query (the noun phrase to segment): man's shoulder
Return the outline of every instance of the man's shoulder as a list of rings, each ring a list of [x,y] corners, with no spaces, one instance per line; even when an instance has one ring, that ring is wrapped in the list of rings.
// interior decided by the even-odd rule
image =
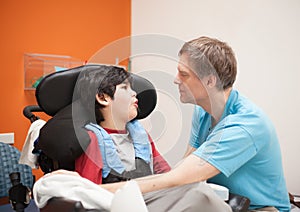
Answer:
[[[272,122],[263,110],[260,108],[250,100],[244,96],[240,95],[236,100],[230,109],[226,117],[222,120],[224,128],[229,128],[227,127],[233,126],[236,128],[241,128],[250,135],[256,139],[262,140],[260,139],[269,137],[273,135],[275,131],[275,129]]]
[[[235,93],[234,98],[231,99],[230,105],[228,105],[227,111],[226,118],[239,120],[239,119],[243,120],[247,119],[247,121],[256,121],[258,122],[263,120],[267,118],[267,117],[264,111],[256,104],[247,97],[241,94],[237,91],[233,90]]]

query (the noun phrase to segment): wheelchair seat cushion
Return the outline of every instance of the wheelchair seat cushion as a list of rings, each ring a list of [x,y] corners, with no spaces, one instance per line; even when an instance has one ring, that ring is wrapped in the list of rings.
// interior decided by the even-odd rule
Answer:
[[[84,127],[89,121],[86,115],[84,107],[81,105],[80,101],[75,101],[57,113],[41,128],[38,142],[36,148],[42,150],[48,157],[59,162],[59,168],[72,169],[74,168],[74,163],[75,159],[79,157],[87,147],[89,145],[90,141],[89,135]]]

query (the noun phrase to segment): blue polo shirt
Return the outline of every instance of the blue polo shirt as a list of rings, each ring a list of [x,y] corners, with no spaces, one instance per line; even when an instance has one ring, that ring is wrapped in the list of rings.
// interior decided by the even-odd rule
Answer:
[[[251,201],[249,209],[253,209],[268,206],[273,206],[282,211],[290,211],[290,205],[283,171],[281,154],[279,144],[275,129],[268,117],[254,104],[246,98],[240,95],[237,90],[232,90],[229,97],[220,121],[213,129],[211,126],[211,116],[200,107],[196,106],[194,111],[190,141],[190,145],[197,149],[193,154],[203,159],[211,164],[218,169],[221,173],[207,181],[228,187],[230,192],[248,197]]]

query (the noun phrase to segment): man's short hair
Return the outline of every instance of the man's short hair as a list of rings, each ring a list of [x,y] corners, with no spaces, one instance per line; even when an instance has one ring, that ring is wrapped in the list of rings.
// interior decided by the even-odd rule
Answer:
[[[179,56],[185,54],[188,56],[191,67],[190,68],[197,74],[200,79],[207,75],[212,74],[216,75],[218,79],[217,86],[218,89],[223,89],[224,90],[232,86],[235,81],[237,73],[237,64],[235,56],[233,51],[231,47],[224,42],[218,40],[213,38],[203,36],[196,39],[189,41],[184,44],[179,52]]]

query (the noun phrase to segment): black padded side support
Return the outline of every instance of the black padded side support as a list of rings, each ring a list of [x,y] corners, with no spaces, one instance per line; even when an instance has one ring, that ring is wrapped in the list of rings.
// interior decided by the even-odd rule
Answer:
[[[148,116],[154,109],[156,105],[157,101],[157,94],[155,88],[151,82],[146,79],[139,76],[135,74],[132,74],[132,89],[136,91],[137,95],[137,98],[139,102],[138,105],[139,105],[138,114],[136,118],[137,119],[142,119]]]
[[[87,147],[90,143],[90,139],[87,132],[84,128],[85,124],[89,123],[89,120],[84,117],[86,117],[84,108],[79,101],[75,101],[55,114],[56,115],[52,118],[40,129],[39,140],[36,147],[41,150],[49,157],[54,160],[58,161],[59,168],[63,168],[68,170],[72,170],[74,166],[75,159],[79,157]],[[78,114],[78,117],[73,117],[73,114]]]

